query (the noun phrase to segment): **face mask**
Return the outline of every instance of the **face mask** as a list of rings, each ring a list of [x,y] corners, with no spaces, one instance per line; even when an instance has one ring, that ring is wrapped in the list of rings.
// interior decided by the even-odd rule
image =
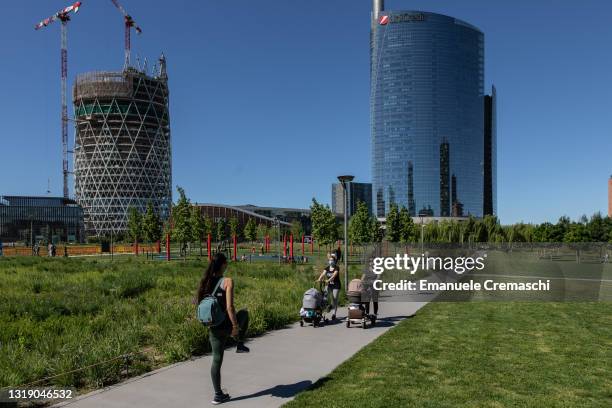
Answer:
[[[335,262],[333,260],[329,260],[328,263],[330,266],[334,266]]]

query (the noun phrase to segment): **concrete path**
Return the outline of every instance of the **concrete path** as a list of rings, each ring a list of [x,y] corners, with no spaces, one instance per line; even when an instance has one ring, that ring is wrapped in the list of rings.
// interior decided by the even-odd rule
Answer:
[[[374,327],[365,329],[355,326],[349,329],[345,325],[346,308],[339,309],[339,322],[318,328],[302,327],[296,324],[284,329],[272,332],[247,343],[251,350],[250,354],[236,354],[234,349],[226,349],[222,371],[222,385],[233,399],[222,406],[233,407],[278,407],[292,399],[295,395],[329,373],[341,363],[403,319],[416,313],[426,302],[421,302],[380,302],[379,321]],[[80,408],[185,408],[210,406],[213,393],[210,377],[211,356],[203,357],[166,367],[108,388],[87,394],[69,402],[60,403],[55,407]]]

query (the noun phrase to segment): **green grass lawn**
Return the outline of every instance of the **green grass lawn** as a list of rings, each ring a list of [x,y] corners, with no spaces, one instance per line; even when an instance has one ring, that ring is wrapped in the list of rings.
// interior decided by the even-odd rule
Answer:
[[[313,389],[302,393],[293,401],[287,404],[288,408],[309,407],[484,407],[612,407],[612,303],[548,303],[474,302],[470,303],[432,303],[376,340],[315,385]]]
[[[194,319],[193,295],[207,262],[194,261],[180,262],[146,261],[142,258],[89,259],[7,258],[0,257],[0,387],[20,385],[97,363],[126,353],[144,352],[133,360],[127,372],[122,360],[56,378],[50,384],[75,386],[84,390],[100,387],[163,365],[183,360],[209,351],[207,330]],[[251,320],[248,335],[254,336],[297,320],[303,292],[311,286],[316,273],[312,265],[294,266],[265,263],[257,264],[231,263],[227,275],[235,278],[237,306],[249,308]]]

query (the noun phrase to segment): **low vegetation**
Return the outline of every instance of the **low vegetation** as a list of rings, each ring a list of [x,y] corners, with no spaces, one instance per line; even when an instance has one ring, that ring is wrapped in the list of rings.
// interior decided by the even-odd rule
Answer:
[[[96,388],[157,367],[206,353],[209,349],[207,330],[194,319],[193,294],[206,263],[198,261],[177,262],[147,261],[137,258],[114,260],[51,259],[26,257],[18,258],[0,258],[0,387],[20,385],[93,365],[91,368],[56,377],[46,384],[75,386],[82,389]],[[288,265],[232,263],[227,274],[237,279],[236,291],[238,307],[247,307],[252,315],[248,336],[255,336],[295,321],[303,292],[310,286],[315,275],[312,265],[292,267]],[[129,353],[138,353],[128,358],[122,358],[100,365],[96,364]]]

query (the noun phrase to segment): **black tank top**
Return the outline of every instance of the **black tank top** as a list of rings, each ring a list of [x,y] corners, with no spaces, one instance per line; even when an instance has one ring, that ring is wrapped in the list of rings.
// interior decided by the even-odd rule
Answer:
[[[329,287],[335,289],[340,289],[340,272],[338,266],[336,266],[332,272],[329,267],[329,266],[325,268],[326,274],[326,278],[329,279],[333,276],[334,273],[338,272],[333,280],[329,281]]]

